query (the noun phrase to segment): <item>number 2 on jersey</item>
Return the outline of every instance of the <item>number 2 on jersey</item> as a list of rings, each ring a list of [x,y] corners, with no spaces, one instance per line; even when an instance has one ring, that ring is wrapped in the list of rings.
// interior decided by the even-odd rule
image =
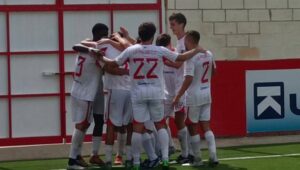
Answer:
[[[81,56],[79,56],[78,59],[77,65],[76,69],[75,76],[80,77],[82,73],[83,65],[86,59],[87,58],[85,58]]]
[[[156,58],[134,58],[133,61],[135,63],[139,63],[139,65],[136,70],[134,74],[134,79],[144,79],[146,78],[151,79],[158,78],[158,77],[155,73],[154,75],[154,71],[158,64],[158,59]],[[151,67],[146,74],[146,75],[141,74],[141,71],[144,65],[145,65],[144,61],[148,62],[147,63],[147,64],[151,64]]]
[[[207,83],[208,81],[207,75],[209,67],[209,62],[207,61],[202,64],[202,65],[204,69],[204,72],[201,79],[201,83]]]

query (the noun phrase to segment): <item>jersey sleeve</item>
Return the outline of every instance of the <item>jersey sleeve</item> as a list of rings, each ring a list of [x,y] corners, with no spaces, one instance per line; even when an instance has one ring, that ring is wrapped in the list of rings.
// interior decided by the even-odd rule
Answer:
[[[162,56],[171,61],[175,62],[176,58],[178,57],[178,53],[172,52],[173,51],[166,49],[168,48],[162,47],[158,47],[162,50],[160,50],[161,52],[161,56]]]
[[[130,48],[125,49],[118,57],[117,56],[115,60],[116,62],[119,66],[123,65],[129,60],[130,54]]]
[[[216,69],[217,68],[215,60],[213,55],[211,51],[207,51],[207,55],[209,55],[210,59],[211,57],[213,68]]]
[[[190,59],[184,62],[184,76],[194,76],[194,72],[195,68],[193,60],[193,58]]]

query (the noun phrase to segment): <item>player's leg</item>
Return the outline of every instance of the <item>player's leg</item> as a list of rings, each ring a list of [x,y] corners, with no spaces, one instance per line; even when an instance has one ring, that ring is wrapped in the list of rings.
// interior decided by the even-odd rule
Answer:
[[[181,164],[190,162],[189,161],[188,154],[189,154],[188,139],[188,134],[189,136],[188,130],[185,124],[186,114],[185,114],[183,105],[181,105],[175,107],[175,124],[178,130],[177,134],[181,149],[181,153],[178,157],[176,161]]]
[[[133,128],[132,122],[130,122],[126,127],[127,131],[126,146],[126,156],[125,167],[126,169],[130,169],[132,167],[133,163],[133,158],[132,154],[131,141],[132,136]]]
[[[131,142],[133,159],[133,169],[135,170],[139,170],[140,168],[140,152],[142,145],[142,135],[144,127],[144,122],[147,122],[145,121],[150,120],[150,117],[147,105],[147,101],[133,101],[132,105],[133,111],[133,130]]]
[[[166,122],[164,118],[164,107],[163,100],[151,100],[148,106],[150,110],[151,120],[153,120],[155,122],[155,126],[157,130],[158,136],[158,141],[161,147],[162,159],[163,165],[163,169],[168,169],[169,167],[169,138],[168,133],[166,127],[167,127]]]
[[[100,158],[98,154],[102,140],[102,136],[104,120],[104,94],[102,88],[103,87],[97,89],[99,89],[96,94],[93,106],[93,111],[94,123],[95,125],[93,130],[92,139],[92,151],[91,156],[89,162],[96,165],[103,166],[104,164],[104,163]]]
[[[126,130],[126,126],[121,126],[123,127],[118,128],[117,135],[117,152],[114,163],[115,165],[119,165],[123,164],[122,156],[125,154],[125,149],[127,134]]]
[[[132,119],[132,108],[130,92],[129,90],[115,90],[118,95],[119,99],[118,106],[120,108],[122,112],[119,116],[120,118],[121,116],[122,126],[122,127],[118,129],[117,139],[118,143],[117,152],[115,159],[114,164],[119,165],[123,164],[123,160],[122,157],[125,153],[125,148],[126,144],[127,134],[126,130],[127,126]]]
[[[192,149],[194,154],[194,158],[193,165],[195,166],[199,166],[203,165],[201,157],[201,150],[200,143],[201,145],[200,136],[198,130],[198,126],[200,111],[202,109],[201,106],[191,106],[187,107],[187,115],[186,124],[187,124],[190,136],[191,149]]]
[[[167,130],[169,137],[169,155],[174,154],[176,150],[174,142],[172,137],[171,130],[169,124],[170,117],[173,117],[173,119],[175,115],[173,107],[171,103],[172,102],[168,102],[165,100],[164,108],[164,112],[167,123]]]
[[[103,166],[104,164],[103,160],[100,158],[98,154],[100,146],[102,142],[102,136],[104,120],[103,119],[103,114],[93,114],[95,126],[94,125],[92,140],[92,152],[91,157],[89,161],[91,164],[100,165],[98,166]]]
[[[147,168],[153,168],[159,165],[160,160],[157,155],[155,151],[155,143],[153,143],[153,138],[154,136],[152,135],[155,128],[154,125],[154,123],[150,120],[144,123],[145,127],[144,132],[142,136],[143,142],[142,141],[143,147],[148,157],[148,159],[145,159],[143,163],[142,162],[142,167]]]
[[[114,140],[114,135],[116,131],[116,127],[118,127],[122,126],[122,124],[120,116],[122,114],[122,110],[119,106],[118,108],[119,99],[118,92],[115,91],[115,89],[111,89],[113,90],[109,90],[107,97],[106,110],[106,121],[107,127],[106,131],[105,152],[105,160],[106,168],[108,169],[112,167],[112,155]]]
[[[206,140],[208,144],[209,156],[210,163],[213,165],[217,165],[218,163],[218,161],[216,149],[215,137],[213,132],[212,131],[210,127],[210,120],[211,108],[211,104],[205,104],[207,105],[203,105],[203,108],[200,117],[200,123],[202,128],[204,132],[205,140]]]
[[[131,144],[131,140],[133,128],[132,126],[133,112],[131,98],[130,91],[126,91],[126,96],[124,101],[123,120],[123,125],[126,130],[127,133],[126,138],[126,148],[125,146],[126,153],[125,151],[126,155],[125,167],[128,169],[132,167],[132,157]]]
[[[72,97],[71,100],[72,118],[75,123],[75,128],[72,136],[71,145],[68,164],[68,168],[79,169],[83,168],[88,166],[88,165],[83,159],[81,156],[81,148],[84,140],[85,134],[92,120],[91,118],[92,102],[80,100]]]

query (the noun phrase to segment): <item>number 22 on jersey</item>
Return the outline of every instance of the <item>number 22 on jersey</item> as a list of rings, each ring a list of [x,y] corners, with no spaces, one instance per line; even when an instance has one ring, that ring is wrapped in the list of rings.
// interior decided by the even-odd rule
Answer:
[[[136,64],[138,64],[136,71],[134,73],[133,78],[136,79],[146,79],[144,78],[151,79],[158,78],[158,77],[154,72],[154,71],[158,64],[158,59],[156,58],[133,58],[133,62]],[[145,65],[145,61],[147,65],[151,65],[149,70],[145,71],[148,73],[144,74],[142,71],[142,70]]]

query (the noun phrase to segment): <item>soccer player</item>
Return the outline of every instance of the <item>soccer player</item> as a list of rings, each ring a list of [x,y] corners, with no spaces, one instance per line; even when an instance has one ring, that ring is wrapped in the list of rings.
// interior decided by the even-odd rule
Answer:
[[[165,83],[165,90],[164,90],[166,98],[164,101],[164,112],[166,120],[169,121],[169,118],[172,117],[174,118],[174,109],[172,103],[172,101],[175,96],[175,85],[174,81],[176,80],[175,70],[174,67],[174,63],[165,59],[164,64],[165,64],[163,72]],[[159,35],[156,40],[156,45],[165,47],[172,51],[175,51],[175,48],[173,48],[171,42],[171,38],[169,34],[164,33],[164,34]],[[174,141],[173,143],[170,127],[169,129],[169,125],[167,128],[169,137],[169,155],[175,153],[175,148]]]
[[[105,97],[106,102],[105,111],[105,119],[107,124],[105,153],[106,159],[106,168],[109,169],[112,167],[112,155],[114,140],[114,132],[118,131],[118,149],[119,149],[117,157],[117,164],[122,164],[122,155],[126,153],[123,152],[126,141],[126,128],[128,133],[127,137],[131,140],[131,134],[132,108],[130,94],[130,80],[128,74],[128,66],[124,66],[116,68],[111,67],[108,65],[104,65],[105,74],[104,79],[104,89],[107,94]],[[115,38],[120,40],[122,36],[114,34],[113,42],[108,39],[102,39],[101,46],[96,42],[81,42],[85,45],[91,46],[98,49],[103,52],[106,57],[113,59],[119,55],[121,51],[111,45],[118,46],[119,49],[123,50],[121,43],[115,42]],[[132,158],[130,144],[130,140],[127,140],[126,155],[127,153],[126,159],[127,157],[126,165],[128,165]]]
[[[192,58],[186,61],[184,65],[184,81],[179,91],[174,99],[173,104],[177,104],[180,100],[181,97],[185,95],[187,110],[187,117],[186,121],[191,137],[191,145],[195,156],[193,164],[195,166],[199,166],[203,164],[201,160],[200,141],[200,137],[198,131],[198,125],[199,121],[205,133],[205,139],[207,139],[210,158],[210,162],[214,164],[218,164],[218,160],[216,155],[216,151],[215,138],[213,133],[210,128],[211,100],[211,78],[215,65],[212,54],[209,50],[204,53],[198,53]],[[185,45],[187,50],[197,48],[200,38],[200,34],[196,31],[187,31],[185,39]]]
[[[163,57],[164,57],[172,61],[184,61],[190,58],[194,55],[202,50],[200,47],[189,51],[183,54],[177,54],[163,47],[152,45],[156,28],[154,24],[150,22],[145,22],[140,25],[138,29],[138,33],[141,40],[141,43],[129,47],[125,50],[114,60],[99,56],[99,59],[112,66],[113,67],[118,67],[119,65],[123,65],[128,62],[130,67],[129,73],[131,80],[131,97],[133,109],[133,119],[132,150],[134,162],[134,170],[140,170],[140,150],[142,143],[142,135],[144,128],[144,122],[151,120],[155,121],[155,126],[158,132],[158,142],[160,143],[162,154],[162,163],[163,169],[169,169],[168,156],[168,134],[165,128],[166,124],[164,120],[164,113],[163,102],[164,96],[163,63]]]
[[[81,156],[81,150],[85,135],[88,128],[93,118],[92,115],[92,108],[101,76],[101,67],[99,63],[95,58],[87,49],[83,50],[84,53],[79,53],[76,59],[76,66],[74,76],[74,80],[72,85],[71,94],[71,103],[72,119],[75,124],[75,128],[72,137],[71,146],[68,164],[68,169],[85,169],[88,165]],[[107,26],[101,23],[99,23],[94,26],[92,30],[93,36],[93,41],[97,41],[103,37],[107,36],[108,31]],[[77,52],[79,47],[74,46],[73,49]],[[98,125],[99,122],[94,122]],[[97,132],[96,135],[100,135]],[[96,150],[95,155],[96,157]]]
[[[179,102],[174,106],[175,116],[175,124],[178,130],[178,134],[177,135],[180,143],[181,149],[181,154],[177,157],[177,162],[181,164],[190,162],[194,162],[193,161],[192,151],[191,150],[189,155],[189,140],[188,142],[189,136],[188,131],[186,127],[185,122],[186,116],[184,110],[184,103],[183,98],[180,98]],[[176,50],[178,53],[182,53],[186,51],[186,48],[184,43],[185,35],[186,17],[181,13],[173,13],[169,18],[170,28],[172,31],[175,36],[176,34],[177,40]],[[174,84],[175,85],[174,90],[170,89],[169,94],[170,94],[169,99],[167,98],[169,104],[172,103],[170,98],[174,97],[176,93],[178,93],[180,87],[183,81],[183,64],[182,62],[175,65],[173,66],[177,69],[173,69],[174,73],[175,71],[175,76],[174,80],[170,79],[170,84]]]

